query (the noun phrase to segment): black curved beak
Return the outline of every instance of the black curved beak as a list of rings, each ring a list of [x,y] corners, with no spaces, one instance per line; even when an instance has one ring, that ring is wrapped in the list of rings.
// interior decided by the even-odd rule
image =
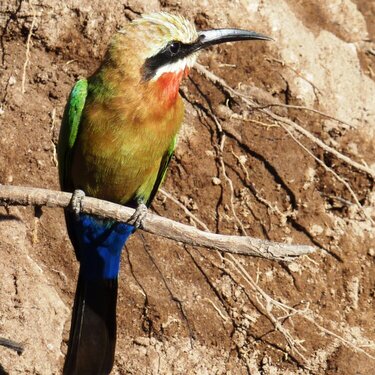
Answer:
[[[237,29],[232,29],[215,29],[203,31],[198,32],[198,39],[191,46],[192,51],[190,52],[195,52],[213,45],[229,42],[241,41],[250,40],[264,40],[269,41],[273,39],[265,35],[252,31]]]

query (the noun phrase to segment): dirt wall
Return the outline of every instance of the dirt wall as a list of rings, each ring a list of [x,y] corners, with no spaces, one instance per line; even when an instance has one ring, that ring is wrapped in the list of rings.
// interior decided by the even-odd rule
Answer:
[[[111,35],[124,24],[144,12],[164,10],[183,14],[200,28],[237,27],[257,30],[274,38],[272,43],[242,43],[217,46],[200,54],[199,62],[238,92],[233,95],[194,69],[181,88],[187,109],[178,147],[163,189],[174,197],[178,203],[159,193],[152,207],[156,213],[200,227],[199,218],[212,232],[244,235],[316,246],[317,253],[286,263],[239,256],[231,257],[200,248],[194,248],[139,232],[130,239],[123,254],[118,309],[118,341],[114,374],[372,374],[375,367],[374,295],[375,291],[375,193],[374,189],[375,151],[375,50],[374,3],[365,0],[321,1],[241,1],[86,1],[4,1],[0,6],[0,183],[58,189],[55,144],[67,95],[76,80],[95,72]],[[0,208],[0,336],[23,343],[26,351],[21,355],[0,346],[0,374],[60,374],[66,346],[78,266],[67,235],[61,209]],[[289,120],[307,130],[307,137],[294,127],[246,104],[240,95],[251,98],[280,118]]]

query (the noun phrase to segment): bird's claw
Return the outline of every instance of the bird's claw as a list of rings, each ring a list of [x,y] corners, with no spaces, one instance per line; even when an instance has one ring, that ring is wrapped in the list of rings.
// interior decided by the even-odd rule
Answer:
[[[71,198],[70,205],[71,210],[72,210],[76,217],[78,217],[82,209],[82,202],[85,195],[84,191],[83,191],[79,189],[75,189],[73,193]]]
[[[147,207],[144,203],[140,203],[137,207],[135,211],[128,221],[128,223],[132,225],[137,229],[143,227],[143,222],[145,218],[147,215]]]

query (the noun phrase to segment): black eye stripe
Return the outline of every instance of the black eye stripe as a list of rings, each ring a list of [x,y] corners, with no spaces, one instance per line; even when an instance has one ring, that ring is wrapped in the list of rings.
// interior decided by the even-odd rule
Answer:
[[[144,80],[150,80],[155,74],[157,70],[161,67],[172,63],[182,59],[189,55],[192,51],[193,44],[185,44],[178,41],[172,41],[159,52],[155,55],[147,59],[146,60],[142,68],[142,73]]]

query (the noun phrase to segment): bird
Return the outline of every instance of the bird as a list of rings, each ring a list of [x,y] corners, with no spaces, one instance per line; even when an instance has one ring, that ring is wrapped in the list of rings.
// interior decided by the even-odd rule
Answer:
[[[164,179],[177,142],[177,138],[184,114],[184,104],[179,92],[181,82],[189,73],[195,62],[200,51],[210,46],[222,43],[250,40],[271,40],[268,36],[252,31],[228,28],[197,31],[195,25],[181,15],[162,12],[143,15],[127,24],[113,35],[100,66],[89,78],[78,80],[71,91],[64,111],[57,149],[61,189],[73,193],[72,210],[65,210],[65,220],[69,237],[80,265],[71,321],[68,348],[63,370],[64,375],[109,374],[114,364],[116,337],[116,308],[119,270],[122,248],[129,237],[141,225],[148,208]],[[80,205],[85,195],[113,202],[134,208],[135,213],[129,222],[122,223],[89,215],[80,211]]]

